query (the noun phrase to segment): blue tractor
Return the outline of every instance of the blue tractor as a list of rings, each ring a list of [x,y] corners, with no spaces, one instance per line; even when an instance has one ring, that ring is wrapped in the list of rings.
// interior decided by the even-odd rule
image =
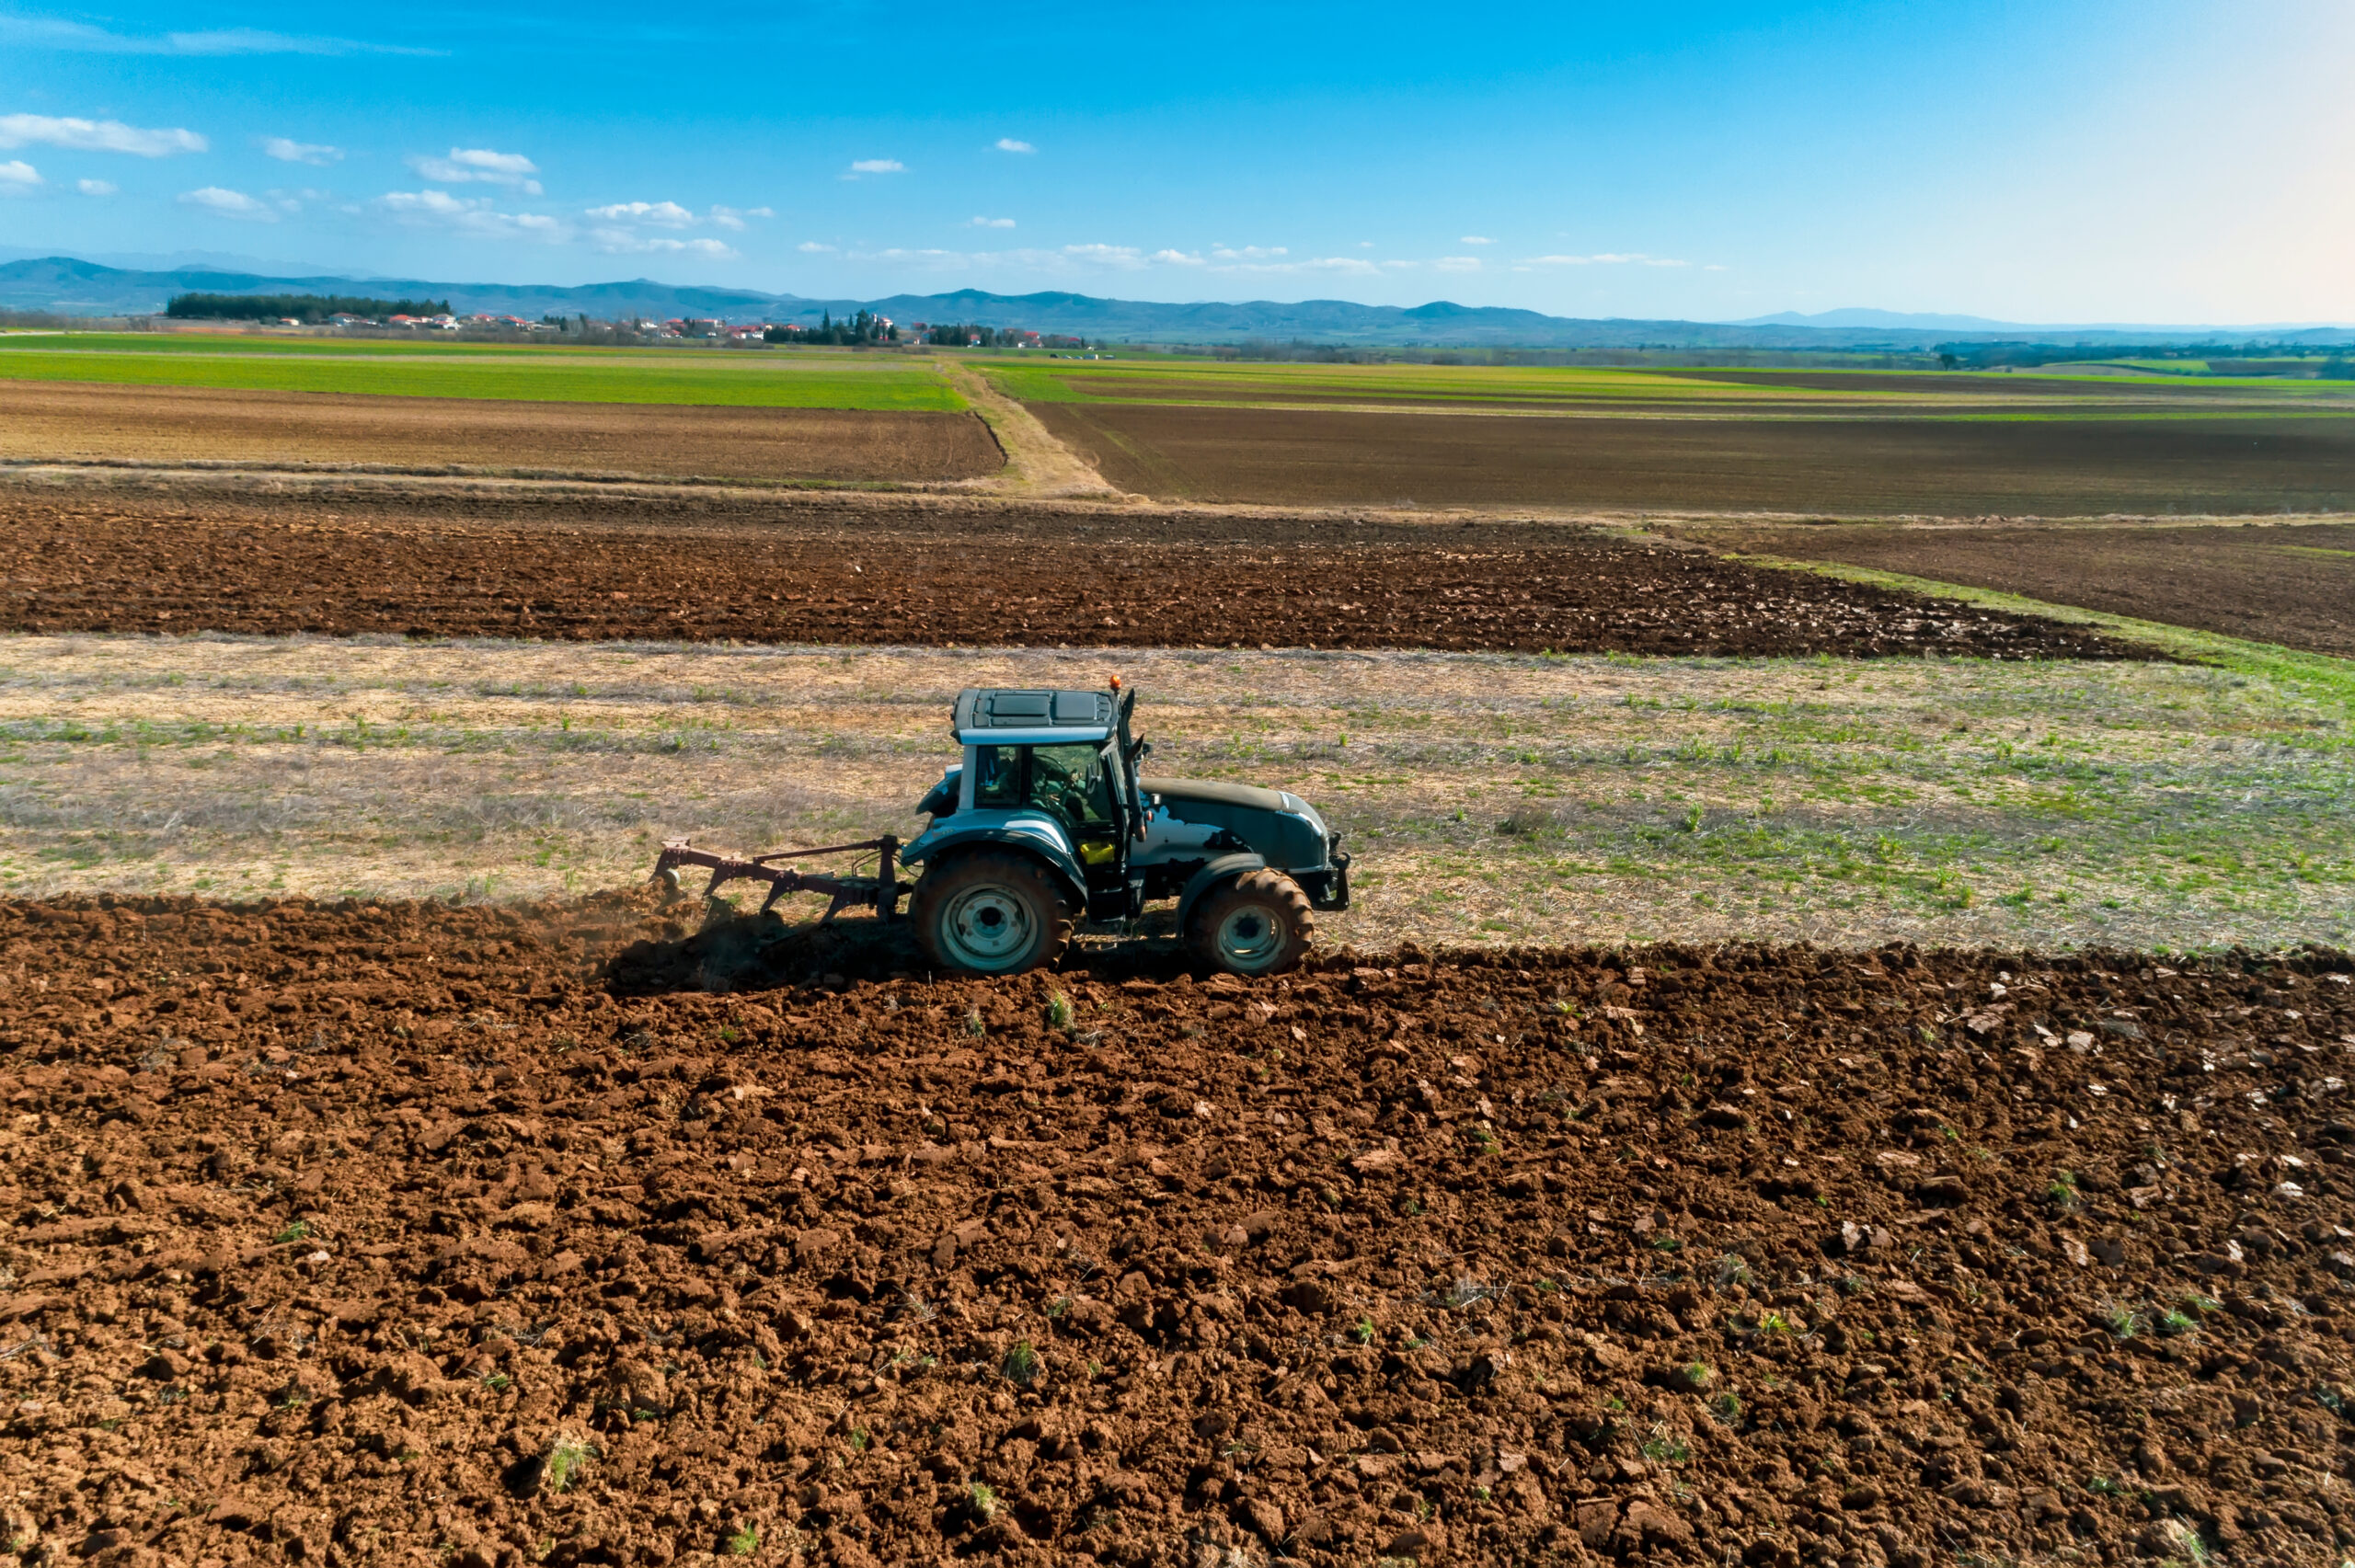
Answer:
[[[683,865],[710,867],[710,888],[740,876],[770,882],[769,903],[793,890],[831,894],[827,920],[844,908],[869,906],[886,921],[899,919],[899,898],[912,894],[905,917],[925,954],[941,970],[1010,975],[1056,962],[1082,923],[1127,931],[1151,903],[1175,898],[1177,928],[1200,964],[1248,977],[1278,973],[1298,963],[1314,939],[1313,911],[1348,908],[1350,857],[1316,809],[1292,793],[1238,784],[1151,776],[1140,772],[1151,746],[1131,735],[1135,692],[1114,682],[1108,690],[968,689],[958,696],[951,725],[963,753],[917,807],[932,819],[925,831],[903,845],[893,838],[742,859],[667,843],[656,871],[675,889]],[[847,850],[880,854],[874,876],[799,873],[780,862]],[[899,879],[901,866],[921,869],[913,884]]]

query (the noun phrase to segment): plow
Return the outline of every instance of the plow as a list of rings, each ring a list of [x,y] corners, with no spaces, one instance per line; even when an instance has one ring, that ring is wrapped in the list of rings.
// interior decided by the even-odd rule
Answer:
[[[899,899],[913,890],[913,885],[897,880],[896,870],[902,841],[894,835],[842,845],[791,849],[752,857],[741,857],[695,848],[687,840],[665,841],[656,864],[653,877],[672,895],[683,893],[685,868],[706,869],[711,873],[702,896],[706,901],[717,898],[722,886],[734,881],[765,882],[770,888],[758,911],[765,914],[782,897],[803,892],[826,895],[830,902],[819,923],[826,923],[846,909],[869,908],[881,921],[899,919]],[[808,872],[779,863],[821,856],[872,853],[879,858],[874,876]]]

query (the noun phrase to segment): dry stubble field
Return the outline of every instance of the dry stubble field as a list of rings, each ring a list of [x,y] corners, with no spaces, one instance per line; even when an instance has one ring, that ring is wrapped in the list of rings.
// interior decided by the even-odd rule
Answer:
[[[0,639],[0,876],[19,890],[521,897],[629,884],[670,835],[746,850],[917,830],[911,807],[953,755],[944,715],[966,684],[1094,684],[1117,672],[1140,688],[1159,767],[1294,787],[1328,808],[1360,856],[1359,908],[1326,921],[1330,937],[1353,943],[1722,938],[2270,945],[2355,931],[2355,847],[2344,695],[2292,679],[2169,663],[1740,660],[1118,650],[828,650],[246,637],[17,636]]]

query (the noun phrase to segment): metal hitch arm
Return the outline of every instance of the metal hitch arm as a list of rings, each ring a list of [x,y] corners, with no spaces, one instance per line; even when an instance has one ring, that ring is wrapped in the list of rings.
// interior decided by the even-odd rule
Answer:
[[[831,900],[821,924],[846,908],[872,908],[880,921],[899,919],[898,899],[913,891],[913,885],[896,879],[899,839],[887,834],[879,839],[836,846],[792,849],[752,857],[741,857],[694,848],[687,840],[665,841],[652,876],[677,887],[679,868],[689,866],[706,868],[712,873],[703,896],[709,900],[726,882],[739,879],[766,881],[771,888],[760,910],[764,913],[786,894],[807,891],[827,895]],[[811,856],[871,852],[880,853],[877,875],[867,876],[803,872],[775,863]]]

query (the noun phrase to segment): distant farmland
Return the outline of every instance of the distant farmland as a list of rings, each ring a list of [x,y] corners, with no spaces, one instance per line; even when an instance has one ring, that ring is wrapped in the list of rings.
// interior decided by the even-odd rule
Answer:
[[[1324,504],[1525,506],[1569,509],[1762,511],[1867,516],[2331,511],[2355,509],[2355,384],[1990,374],[1242,364],[1157,361],[989,362],[986,372],[1120,486],[1166,499]]]
[[[534,345],[438,344],[334,339],[122,334],[0,336],[0,379],[277,392],[546,402],[956,412],[966,407],[937,362],[913,357],[818,350],[606,349]]]
[[[363,465],[431,473],[457,468],[823,483],[908,483],[980,478],[998,472],[1005,456],[974,413],[778,406],[623,404],[602,399],[535,402],[37,382],[0,378],[0,460],[79,463],[223,463],[267,465]]]

